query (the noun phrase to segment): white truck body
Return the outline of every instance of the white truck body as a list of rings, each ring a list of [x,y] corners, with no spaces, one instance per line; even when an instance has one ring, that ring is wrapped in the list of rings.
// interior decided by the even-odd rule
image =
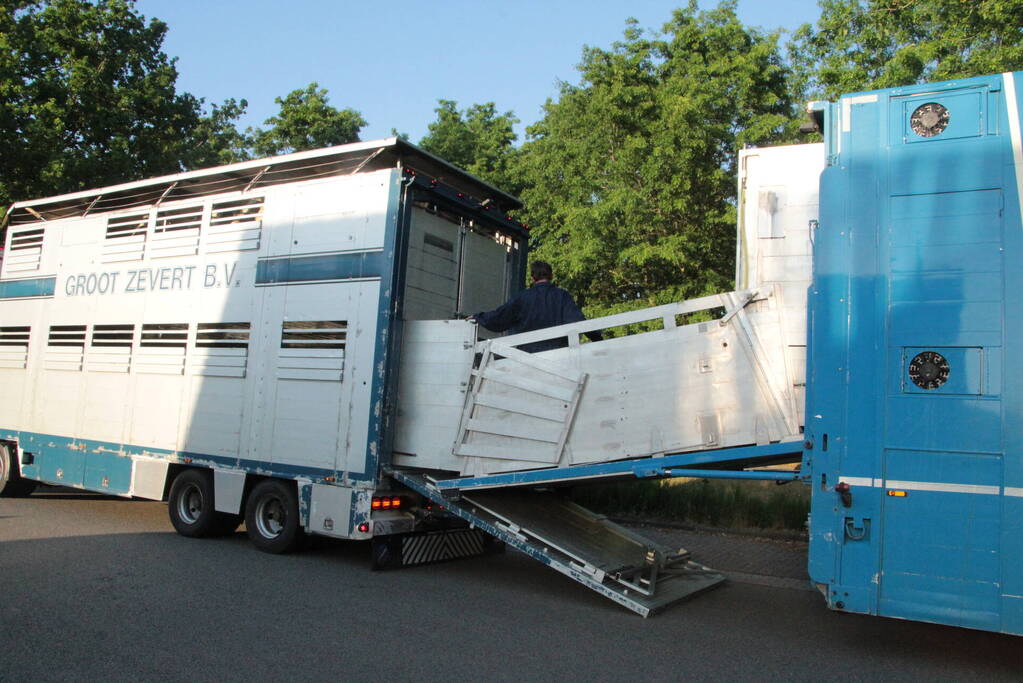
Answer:
[[[479,310],[501,304],[521,277],[522,228],[468,194],[486,192],[509,208],[515,201],[418,150],[393,139],[315,151],[13,205],[7,235],[8,257],[0,276],[0,437],[19,448],[22,476],[43,482],[156,499],[164,497],[175,465],[205,466],[214,469],[218,511],[239,512],[246,474],[286,478],[299,484],[305,514],[317,532],[341,537],[370,536],[356,529],[370,517],[370,493],[380,485],[382,454],[390,448],[389,353],[404,319],[450,318],[458,309]],[[432,187],[414,188],[416,165],[458,179],[440,197],[431,199]]]

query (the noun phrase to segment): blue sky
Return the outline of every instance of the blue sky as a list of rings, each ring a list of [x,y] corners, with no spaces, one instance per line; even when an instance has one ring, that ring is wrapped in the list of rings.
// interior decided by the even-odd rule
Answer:
[[[516,132],[540,118],[545,99],[556,96],[558,80],[576,83],[582,46],[608,47],[622,35],[626,18],[635,17],[642,27],[659,28],[683,2],[636,0],[609,3],[602,0],[532,0],[473,2],[466,0],[393,0],[389,3],[353,2],[349,0],[139,0],[135,7],[148,18],[158,18],[169,24],[164,50],[178,59],[178,88],[215,103],[231,97],[248,99],[250,109],[241,126],[259,125],[278,111],[273,99],[314,81],[328,89],[332,106],[356,108],[370,124],[360,132],[363,140],[387,137],[393,127],[417,142],[426,132],[439,98],[456,100],[461,107],[493,100],[500,111],[512,110],[522,121]],[[816,0],[739,0],[739,15],[745,23],[769,29],[782,28],[790,30],[819,17]],[[701,8],[717,5],[715,0],[700,0]]]

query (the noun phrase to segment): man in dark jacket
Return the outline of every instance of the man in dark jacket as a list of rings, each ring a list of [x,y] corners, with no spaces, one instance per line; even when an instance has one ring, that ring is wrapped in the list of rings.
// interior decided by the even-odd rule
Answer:
[[[478,313],[471,317],[486,329],[496,332],[510,331],[514,334],[526,332],[584,320],[584,316],[568,292],[552,284],[552,270],[550,265],[543,261],[536,261],[531,264],[530,272],[533,283],[531,287],[520,292],[507,302],[493,311]],[[566,337],[520,345],[520,349],[531,353],[566,347],[568,342]],[[594,340],[599,339],[599,332],[586,335]]]

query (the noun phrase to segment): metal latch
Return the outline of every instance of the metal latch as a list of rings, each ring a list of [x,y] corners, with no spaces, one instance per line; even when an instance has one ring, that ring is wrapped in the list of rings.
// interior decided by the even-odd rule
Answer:
[[[847,539],[853,541],[861,541],[867,539],[869,535],[870,523],[870,518],[846,517],[844,521],[844,532]]]

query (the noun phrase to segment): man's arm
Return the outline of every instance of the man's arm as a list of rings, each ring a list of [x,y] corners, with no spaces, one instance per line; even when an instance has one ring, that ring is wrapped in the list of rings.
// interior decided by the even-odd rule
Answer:
[[[477,313],[471,318],[487,329],[494,332],[503,332],[513,327],[519,322],[520,316],[519,310],[520,306],[520,297],[516,296],[493,311]]]

